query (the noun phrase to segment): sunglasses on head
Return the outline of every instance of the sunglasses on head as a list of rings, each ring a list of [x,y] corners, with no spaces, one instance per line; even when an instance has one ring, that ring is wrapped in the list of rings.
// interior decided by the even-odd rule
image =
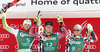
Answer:
[[[72,31],[81,31],[79,29],[75,29]]]

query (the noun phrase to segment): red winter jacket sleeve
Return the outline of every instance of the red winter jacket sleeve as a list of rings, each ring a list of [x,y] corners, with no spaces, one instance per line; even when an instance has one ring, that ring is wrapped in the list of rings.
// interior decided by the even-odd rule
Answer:
[[[63,33],[58,34],[58,38],[60,39],[68,35],[69,33],[69,32],[65,25],[63,23],[62,25]]]
[[[34,37],[38,38],[38,34],[39,33],[35,32],[35,28],[37,27],[33,26],[32,26],[29,31],[29,34]]]

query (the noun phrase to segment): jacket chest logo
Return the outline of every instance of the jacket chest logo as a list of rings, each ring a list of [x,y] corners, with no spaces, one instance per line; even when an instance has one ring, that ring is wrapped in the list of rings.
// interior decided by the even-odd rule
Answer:
[[[27,36],[31,37],[31,36],[22,32],[21,31],[20,36],[23,37]]]
[[[47,38],[43,36],[43,41],[50,40],[56,40],[56,37],[49,37]]]
[[[73,44],[79,44],[80,46],[81,42],[79,41],[74,41],[72,38],[70,41],[71,46]]]

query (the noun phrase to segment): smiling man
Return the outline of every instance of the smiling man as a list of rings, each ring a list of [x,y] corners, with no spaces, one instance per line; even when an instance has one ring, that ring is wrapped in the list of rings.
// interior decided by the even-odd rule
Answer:
[[[81,25],[77,24],[76,24],[73,29],[74,34],[72,34],[74,35],[69,37],[71,37],[70,40],[70,50],[68,51],[73,52],[83,52],[85,45],[89,43],[88,42],[92,43],[90,42],[97,42],[98,40],[97,36],[96,35],[93,30],[93,28],[91,24],[87,24],[87,29],[91,30],[89,31],[92,38],[92,39],[87,39],[90,37],[82,37],[81,31],[82,33],[82,29]],[[93,39],[93,41],[91,40]]]
[[[45,23],[45,26],[44,29],[45,29],[45,31],[43,35],[43,48],[42,48],[43,52],[57,52],[57,46],[58,46],[59,40],[69,34],[65,28],[65,25],[63,24],[63,21],[60,19],[60,17],[57,18],[59,20],[57,20],[58,21],[58,23],[61,23],[61,25],[63,30],[63,33],[58,33],[57,31],[56,33],[53,33],[53,23],[51,21],[48,21]],[[30,35],[32,35],[33,36],[34,35],[34,28],[36,28],[34,27],[34,28],[33,27],[30,29],[30,32],[29,31]],[[37,22],[37,25],[40,25],[39,21],[37,20],[38,22]],[[37,18],[38,19],[38,18]],[[59,21],[60,21],[60,22]]]
[[[31,26],[31,20],[29,19],[25,19],[23,23],[23,29],[22,30],[11,28],[13,27],[8,26],[5,18],[5,14],[2,14],[2,20],[3,28],[14,35],[15,35],[18,47],[18,52],[32,52],[33,49],[32,46],[30,50],[29,47],[31,45],[32,41],[34,38],[33,36],[29,35],[29,30]],[[33,35],[35,35],[34,33]]]

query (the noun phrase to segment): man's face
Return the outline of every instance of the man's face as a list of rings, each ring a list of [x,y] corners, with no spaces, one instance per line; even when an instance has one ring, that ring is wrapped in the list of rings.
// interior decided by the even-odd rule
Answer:
[[[53,29],[53,26],[49,25],[47,25],[46,24],[45,29],[47,33],[51,33]]]
[[[73,32],[74,30],[74,35],[76,36],[80,34],[81,32],[81,31],[78,27],[74,27]]]
[[[29,30],[31,26],[30,25],[26,23],[26,24],[23,25],[23,28],[28,31]]]

